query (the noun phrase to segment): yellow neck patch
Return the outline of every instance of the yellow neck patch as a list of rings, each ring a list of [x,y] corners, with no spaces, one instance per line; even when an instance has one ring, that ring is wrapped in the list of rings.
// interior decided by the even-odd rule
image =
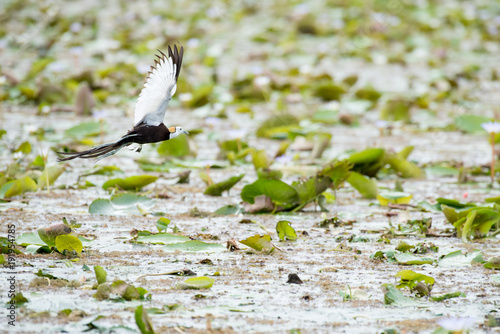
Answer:
[[[176,132],[176,128],[174,127],[169,127],[168,129],[170,133],[175,133]]]

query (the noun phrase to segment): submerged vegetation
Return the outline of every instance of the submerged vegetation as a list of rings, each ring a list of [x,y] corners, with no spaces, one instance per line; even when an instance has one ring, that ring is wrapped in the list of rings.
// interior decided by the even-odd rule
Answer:
[[[500,192],[498,159],[500,75],[498,67],[500,7],[496,2],[375,1],[243,2],[214,1],[137,4],[125,1],[113,3],[11,1],[1,5],[0,54],[0,214],[2,226],[0,263],[7,268],[17,267],[15,295],[1,301],[16,305],[20,331],[69,332],[291,332],[421,332],[450,333],[486,331],[498,326]],[[80,151],[115,139],[131,127],[134,104],[155,52],[179,41],[186,51],[176,93],[164,118],[167,126],[183,125],[190,135],[143,147],[141,153],[123,151],[96,164],[83,160],[57,164],[55,151]]]

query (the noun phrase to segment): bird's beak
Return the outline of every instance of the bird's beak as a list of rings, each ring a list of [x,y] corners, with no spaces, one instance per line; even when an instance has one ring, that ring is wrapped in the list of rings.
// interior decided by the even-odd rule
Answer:
[[[188,135],[189,135],[189,132],[188,132],[184,130],[182,132]]]

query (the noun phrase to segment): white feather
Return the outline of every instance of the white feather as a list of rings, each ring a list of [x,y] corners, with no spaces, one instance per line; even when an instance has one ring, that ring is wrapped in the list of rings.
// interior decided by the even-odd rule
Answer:
[[[167,106],[172,97],[175,93],[176,89],[176,73],[178,70],[171,57],[162,56],[159,60],[157,65],[153,67],[145,82],[144,86],[139,96],[134,113],[134,125],[143,122],[150,126],[159,126],[163,121]]]

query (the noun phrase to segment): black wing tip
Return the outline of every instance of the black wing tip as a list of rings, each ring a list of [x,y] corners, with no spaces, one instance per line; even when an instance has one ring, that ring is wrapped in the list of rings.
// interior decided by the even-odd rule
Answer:
[[[155,55],[160,59],[164,59],[171,58],[173,62],[176,66],[176,70],[175,77],[177,82],[179,76],[182,64],[184,50],[183,46],[179,43],[180,47],[178,48],[176,44],[173,45],[173,50],[171,46],[172,45],[167,45],[167,49],[168,57],[165,53],[158,49],[156,50],[161,54],[159,55]],[[158,64],[156,58],[155,60],[155,68]]]

